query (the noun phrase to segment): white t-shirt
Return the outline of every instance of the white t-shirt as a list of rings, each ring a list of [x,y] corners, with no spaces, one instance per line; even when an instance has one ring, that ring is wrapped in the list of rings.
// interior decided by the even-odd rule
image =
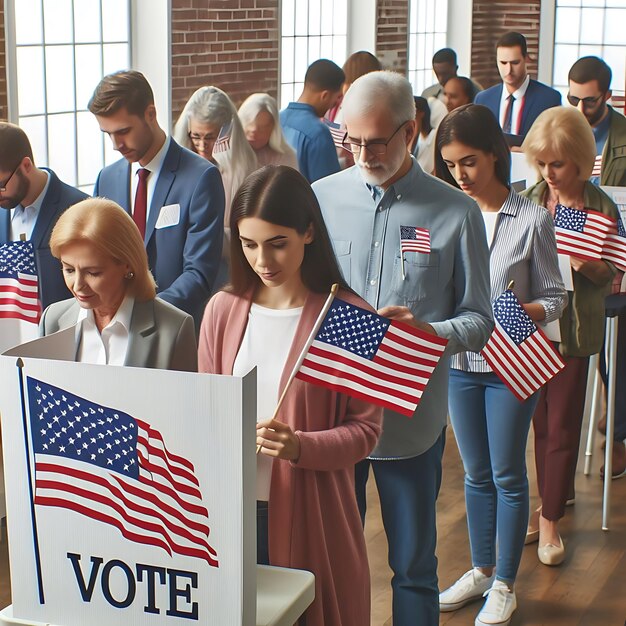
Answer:
[[[481,211],[484,221],[488,246],[491,247],[494,238],[496,225],[499,213],[500,212],[493,212]]]
[[[257,367],[257,421],[269,419],[273,416],[278,400],[280,381],[302,312],[302,307],[282,310],[263,307],[253,303],[250,310],[246,330],[233,366],[233,375],[241,377],[248,373],[253,367]],[[257,457],[257,500],[267,500],[269,495],[269,479],[271,475],[272,458],[260,453]]]

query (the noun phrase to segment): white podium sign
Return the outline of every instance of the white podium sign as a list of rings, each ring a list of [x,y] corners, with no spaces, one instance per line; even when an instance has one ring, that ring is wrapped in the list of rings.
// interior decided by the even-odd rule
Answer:
[[[255,458],[256,386],[254,374],[241,378],[108,366],[96,366],[70,362],[2,356],[0,360],[0,390],[13,613],[16,618],[66,626],[136,626],[187,624],[234,626],[255,624],[256,579],[255,518]]]

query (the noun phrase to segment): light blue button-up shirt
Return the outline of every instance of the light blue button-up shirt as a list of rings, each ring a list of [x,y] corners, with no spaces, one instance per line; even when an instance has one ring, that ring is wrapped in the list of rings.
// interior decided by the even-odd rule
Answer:
[[[311,183],[340,170],[336,149],[328,127],[320,120],[312,106],[304,103],[291,102],[288,107],[280,112],[280,121],[285,137],[297,154],[299,170]]]
[[[413,158],[411,170],[379,196],[374,197],[355,166],[313,184],[344,277],[352,288],[376,309],[392,305],[407,306],[416,319],[430,323],[438,335],[449,340],[444,356],[435,370],[413,417],[409,419],[386,408],[384,415],[383,433],[370,459],[401,459],[418,455],[429,449],[439,437],[446,423],[449,360],[451,355],[464,350],[479,351],[485,344],[493,327],[490,297],[489,255],[482,216],[476,203],[460,191],[425,173]],[[428,229],[430,238],[431,253],[404,252],[404,278],[400,253],[400,226],[410,226]]]

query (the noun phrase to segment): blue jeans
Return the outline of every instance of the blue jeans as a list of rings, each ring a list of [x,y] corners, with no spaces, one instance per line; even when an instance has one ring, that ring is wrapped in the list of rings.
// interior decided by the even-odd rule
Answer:
[[[371,464],[380,498],[383,523],[389,546],[388,561],[394,574],[392,580],[393,602],[393,626],[439,626],[439,610],[436,547],[436,501],[441,483],[442,459],[445,442],[445,430],[431,448],[422,454],[411,458],[398,460],[363,460],[355,466],[355,476],[357,500],[363,523],[365,518],[366,504],[366,485]]]
[[[529,508],[529,492],[525,460],[526,444],[531,420],[538,398],[538,392],[524,402],[520,402],[494,373],[474,373],[450,369],[449,404],[450,417],[465,470],[465,495],[472,561],[475,567],[496,567],[496,578],[509,584],[514,582],[519,567],[527,528]],[[496,558],[496,538],[498,547]]]

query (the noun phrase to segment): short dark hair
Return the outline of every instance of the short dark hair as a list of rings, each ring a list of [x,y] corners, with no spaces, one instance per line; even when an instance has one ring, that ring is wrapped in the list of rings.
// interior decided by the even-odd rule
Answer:
[[[475,95],[475,88],[473,82],[469,78],[462,76],[453,76],[448,79],[444,85],[448,82],[452,80],[457,80],[459,83],[469,102],[473,102]]]
[[[421,124],[423,132],[428,133],[432,130],[431,119],[431,114],[430,107],[428,103],[427,99],[420,96],[414,96],[414,100],[415,104],[416,112],[422,112],[422,122]]]
[[[32,148],[29,140],[25,132],[19,127],[13,124],[6,122],[0,122],[0,169],[7,171],[14,170],[26,156],[34,163]]]
[[[96,88],[88,104],[89,111],[95,115],[106,117],[117,113],[120,109],[124,108],[132,115],[142,116],[150,105],[154,105],[154,95],[151,87],[144,75],[136,70],[124,70],[107,75],[100,82]]]
[[[527,49],[527,42],[525,36],[518,32],[511,31],[502,35],[496,42],[496,50],[501,47],[519,47],[524,57],[528,56]]]
[[[458,188],[458,184],[445,163],[441,154],[441,148],[455,141],[470,147],[495,156],[495,174],[499,181],[508,188],[510,184],[510,174],[511,158],[510,151],[498,121],[490,109],[482,105],[468,104],[459,107],[448,114],[439,125],[436,138],[435,163],[435,172],[437,177]]]
[[[595,56],[586,56],[577,60],[570,69],[568,75],[568,81],[572,81],[578,84],[583,84],[591,81],[596,80],[601,91],[605,93],[609,91],[612,78],[612,72],[610,67],[601,59]]]
[[[439,50],[433,55],[432,62],[433,66],[436,63],[449,63],[457,66],[457,57],[456,53],[453,49],[449,48],[444,48]]]
[[[343,288],[351,291],[341,274],[323,218],[318,201],[307,180],[295,169],[285,166],[266,165],[247,177],[233,199],[230,217],[231,238],[230,245],[231,269],[231,282],[227,290],[240,296],[260,283],[259,277],[250,266],[243,252],[239,234],[239,221],[247,217],[255,217],[274,224],[294,229],[303,236],[311,225],[313,229],[313,241],[306,246],[301,268],[302,281],[310,291],[317,293],[327,293],[336,282]]]
[[[327,90],[335,92],[340,90],[345,80],[345,75],[343,70],[334,62],[327,59],[319,59],[311,64],[306,71],[304,82],[306,86],[312,87],[318,91],[323,91]]]

